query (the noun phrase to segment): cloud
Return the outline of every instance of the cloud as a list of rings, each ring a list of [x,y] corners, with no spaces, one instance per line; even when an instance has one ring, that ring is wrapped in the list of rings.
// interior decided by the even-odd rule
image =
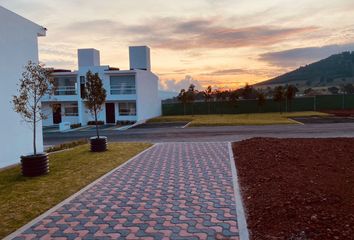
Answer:
[[[160,83],[160,89],[165,90],[176,92],[180,92],[181,89],[186,89],[191,85],[189,84],[194,84],[197,90],[202,88],[201,82],[197,80],[192,78],[193,77],[188,75],[183,79],[178,81],[174,79],[161,80]]]
[[[298,48],[281,51],[275,52],[270,52],[260,55],[260,60],[265,61],[273,65],[281,67],[296,67],[302,65],[308,64],[312,62],[326,58],[334,54],[340,53],[344,51],[354,51],[354,42],[352,43],[333,45],[327,45],[320,47],[314,47]]]
[[[270,76],[274,76],[274,72],[278,70],[270,69],[259,69],[235,68],[233,69],[225,69],[209,72],[201,74],[201,75],[212,76],[229,76],[236,75],[234,76],[241,75],[259,75],[267,77]]]
[[[82,32],[92,34],[93,32],[97,36],[104,34],[114,36],[128,37],[131,44],[139,44],[143,42],[150,45],[155,48],[175,50],[199,49],[201,48],[208,49],[231,48],[254,46],[269,46],[288,39],[292,37],[297,37],[301,34],[311,32],[317,29],[315,26],[301,27],[292,27],[284,28],[284,27],[270,26],[232,27],[221,18],[210,18],[206,19],[200,18],[183,19],[179,18],[154,18],[143,20],[144,24],[132,24],[128,25],[106,19],[76,22],[65,27],[75,34]]]

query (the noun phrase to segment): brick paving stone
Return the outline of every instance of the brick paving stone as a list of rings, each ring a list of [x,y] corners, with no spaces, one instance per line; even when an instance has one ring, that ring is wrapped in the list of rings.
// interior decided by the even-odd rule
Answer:
[[[227,143],[165,143],[158,144],[95,184],[72,200],[39,221],[18,235],[14,239],[50,239],[54,238],[67,239],[206,239],[239,239],[232,176]]]

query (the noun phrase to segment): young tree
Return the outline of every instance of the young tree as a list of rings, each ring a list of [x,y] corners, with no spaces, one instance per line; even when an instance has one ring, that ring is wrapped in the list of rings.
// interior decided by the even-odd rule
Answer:
[[[227,93],[225,91],[221,90],[217,90],[219,89],[215,90],[215,95],[220,107],[220,113],[222,116],[223,112],[223,106],[225,99],[226,101]]]
[[[192,115],[194,115],[194,107],[195,95],[197,91],[195,90],[195,86],[194,84],[190,84],[190,85],[187,92],[187,99],[190,104],[191,102],[192,111]]]
[[[283,86],[277,86],[276,88],[275,86],[273,98],[274,101],[279,103],[279,108],[281,114],[282,112],[282,103],[285,98],[285,92]]]
[[[286,94],[287,103],[289,103],[289,110],[292,111],[292,101],[294,98],[296,94],[297,91],[298,93],[298,89],[293,85],[288,85],[286,89],[286,91],[285,96]]]
[[[206,90],[203,91],[203,93],[204,99],[207,104],[208,110],[208,114],[210,114],[210,102],[212,98],[213,90],[212,92],[212,87],[210,86],[208,86]]]
[[[181,89],[181,90],[177,98],[178,98],[178,99],[183,105],[184,116],[185,114],[186,116],[186,105],[188,101],[187,91],[186,93],[185,89]]]
[[[22,77],[20,80],[18,92],[18,96],[13,96],[12,102],[14,107],[14,111],[20,114],[24,121],[30,125],[33,131],[33,155],[37,155],[36,138],[36,129],[37,123],[47,118],[47,116],[42,112],[41,107],[41,100],[43,96],[48,94],[52,95],[54,91],[54,80],[51,76],[52,70],[44,68],[44,65],[35,63],[30,60],[25,67],[25,71],[22,73]]]
[[[262,91],[258,91],[257,94],[257,100],[258,112],[260,112],[260,109],[264,106],[266,102],[266,98],[264,93]]]
[[[85,105],[89,110],[92,116],[94,116],[96,128],[96,134],[98,139],[100,138],[99,134],[98,123],[97,115],[102,109],[102,107],[106,100],[106,91],[103,87],[103,85],[102,81],[99,76],[98,73],[93,74],[91,71],[88,71],[86,75],[86,79],[85,96]]]

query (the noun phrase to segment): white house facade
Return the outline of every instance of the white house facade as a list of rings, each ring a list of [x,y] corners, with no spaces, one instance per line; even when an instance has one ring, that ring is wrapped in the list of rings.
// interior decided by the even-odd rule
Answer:
[[[85,106],[84,93],[87,72],[98,73],[102,81],[107,94],[106,102],[97,119],[107,124],[114,124],[128,122],[140,122],[161,115],[161,101],[158,95],[158,78],[155,74],[151,72],[150,57],[150,49],[145,46],[135,46],[129,48],[130,66],[130,70],[122,70],[105,65],[100,65],[100,54],[98,50],[94,49],[78,49],[78,70],[74,71],[66,70],[55,70],[53,74],[56,85],[56,90],[54,95],[43,99],[42,104],[42,110],[50,117],[42,122],[44,126],[49,126],[58,124],[62,122],[67,122],[71,124],[77,124],[86,125],[90,121],[94,121],[93,117]]]
[[[17,95],[17,85],[26,64],[30,60],[34,62],[38,62],[38,36],[46,36],[46,29],[0,6],[0,80],[1,84],[0,91],[0,108],[1,112],[0,123],[0,131],[3,137],[0,140],[1,151],[0,152],[0,168],[6,166],[19,162],[21,155],[32,153],[32,129],[24,123],[21,118],[13,109],[11,101],[13,95]],[[43,151],[43,147],[42,128],[39,122],[37,136],[37,151]]]

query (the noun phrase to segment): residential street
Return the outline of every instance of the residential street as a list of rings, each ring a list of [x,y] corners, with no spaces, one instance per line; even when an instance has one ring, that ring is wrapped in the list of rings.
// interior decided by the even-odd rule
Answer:
[[[333,124],[280,125],[256,126],[234,126],[212,127],[203,127],[183,128],[174,126],[145,128],[135,128],[122,131],[109,129],[103,129],[100,134],[107,136],[109,141],[136,142],[151,142],[155,143],[160,142],[210,142],[237,141],[254,137],[304,138],[311,137],[354,137],[354,123],[335,123]],[[77,139],[88,138],[95,135],[94,129],[87,131],[75,131],[63,133],[54,132],[44,133],[44,142],[46,146],[53,145],[65,142],[69,142]]]

